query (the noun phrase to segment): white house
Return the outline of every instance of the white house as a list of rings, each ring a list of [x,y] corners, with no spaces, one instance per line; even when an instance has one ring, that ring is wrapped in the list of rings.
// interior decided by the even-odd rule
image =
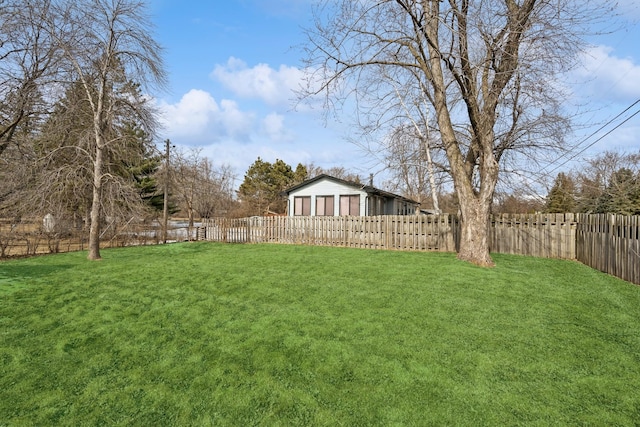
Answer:
[[[348,215],[357,216],[390,215],[413,215],[419,212],[419,203],[405,197],[378,189],[370,185],[364,185],[343,180],[324,174],[322,174],[303,182],[284,191],[288,198],[287,211],[287,216],[344,216]]]

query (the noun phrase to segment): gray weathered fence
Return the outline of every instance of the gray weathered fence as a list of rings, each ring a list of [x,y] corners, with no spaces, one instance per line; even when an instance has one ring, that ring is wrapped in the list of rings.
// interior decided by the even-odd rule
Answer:
[[[577,260],[596,269],[640,285],[640,216],[628,216],[604,214],[593,214],[589,215],[578,214],[578,222],[576,244],[577,250]]]
[[[311,217],[255,217],[238,219],[218,218],[204,220],[197,233],[197,237],[188,235],[189,230],[178,227],[170,233],[173,240],[196,239],[234,243],[280,243],[404,250],[455,252],[459,243],[459,224],[457,216],[444,214],[435,216]],[[640,216],[628,216],[601,214],[559,214],[513,215],[503,214],[492,217],[490,232],[490,247],[492,252],[577,260],[591,267],[640,285]],[[64,232],[43,230],[42,223],[22,222],[16,225],[11,221],[0,220],[0,257],[79,250],[86,248],[86,233],[72,230]],[[102,240],[104,246],[122,246],[159,243],[162,230],[156,225],[128,224],[110,228]]]
[[[345,216],[333,217],[317,216],[283,217],[256,217],[239,219],[217,218],[204,221],[200,238],[207,240],[230,242],[264,242],[386,249],[454,252],[459,244],[459,223],[456,215],[443,214],[435,216]],[[576,259],[575,243],[576,219],[574,214],[548,214],[544,215],[498,215],[493,217],[491,222],[490,245],[493,252],[531,255],[531,256]]]
[[[524,255],[548,258],[576,259],[576,239],[577,221],[576,214],[567,213],[563,214],[501,214],[492,216],[490,232],[490,247],[492,252]]]
[[[341,216],[337,217],[321,216],[289,217],[257,217],[238,219],[216,218],[205,221],[199,235],[202,239],[227,242],[278,243],[300,244],[365,248],[432,251],[455,251],[457,238],[457,218],[453,215],[431,216]]]

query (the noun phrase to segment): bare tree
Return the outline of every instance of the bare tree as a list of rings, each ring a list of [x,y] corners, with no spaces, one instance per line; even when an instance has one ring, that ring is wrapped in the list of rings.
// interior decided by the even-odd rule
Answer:
[[[163,179],[169,179],[174,182],[172,186],[179,201],[178,205],[182,210],[187,212],[188,218],[189,236],[191,236],[191,230],[194,225],[195,208],[194,205],[196,198],[197,187],[200,185],[201,177],[198,169],[198,165],[201,159],[200,154],[202,149],[194,148],[188,152],[178,149],[174,151],[171,170],[169,172],[170,178],[163,172]]]
[[[414,91],[404,94],[406,105],[428,100],[447,158],[461,212],[461,237],[459,258],[484,266],[493,265],[488,246],[489,217],[501,165],[507,157],[527,156],[530,163],[537,161],[551,148],[560,146],[569,124],[560,106],[565,96],[557,77],[575,65],[576,54],[584,45],[583,38],[593,20],[607,15],[600,4],[571,1],[523,0],[484,1],[480,0],[380,0],[375,2],[355,0],[319,1],[315,28],[308,30],[307,66],[315,72],[309,78],[308,96],[324,91],[328,108],[340,108],[341,102],[351,96],[355,99],[359,122],[378,129],[394,121],[387,118],[397,116],[397,87],[412,87]]]
[[[422,206],[431,206],[435,212],[440,212],[439,199],[438,194],[443,184],[446,180],[446,173],[443,162],[438,162],[434,155],[440,157],[445,153],[441,150],[435,150],[439,144],[435,144],[432,138],[414,124],[399,125],[386,140],[384,161],[386,169],[390,174],[390,179],[386,186],[393,191],[399,192],[412,199],[419,201]]]
[[[13,144],[24,142],[25,135],[30,135],[38,122],[48,109],[49,102],[52,98],[50,93],[57,76],[60,58],[57,45],[51,34],[51,29],[42,18],[51,13],[51,2],[47,0],[7,0],[0,2],[0,157]]]
[[[197,193],[197,197],[194,204],[196,210],[201,218],[210,218],[214,216],[228,216],[235,204],[234,195],[235,190],[233,188],[236,177],[230,165],[222,165],[218,167],[214,167],[210,160],[206,158],[201,163],[201,169],[204,180]]]
[[[420,201],[422,206],[432,205],[434,212],[440,212],[438,193],[442,173],[448,171],[443,162],[435,162],[433,156],[440,157],[444,154],[443,146],[437,135],[437,128],[431,125],[432,117],[428,101],[424,96],[423,83],[417,79],[407,81],[401,86],[395,83],[396,79],[386,74],[387,68],[380,68],[382,78],[388,82],[396,96],[390,96],[382,103],[386,111],[382,117],[386,122],[379,121],[380,114],[376,111],[380,104],[365,113],[363,117],[375,119],[370,123],[362,123],[361,127],[364,131],[357,143],[362,146],[364,145],[372,156],[383,159],[387,171],[391,173],[392,182],[387,182],[386,186],[402,193],[408,197]],[[389,130],[388,134],[379,139],[377,129]]]
[[[89,259],[100,259],[100,234],[103,193],[103,185],[110,176],[104,172],[107,152],[124,142],[120,133],[112,131],[118,125],[116,111],[127,111],[126,116],[134,118],[147,134],[153,135],[157,125],[155,113],[142,98],[132,99],[126,86],[139,85],[146,90],[160,87],[166,82],[160,47],[152,37],[152,26],[145,13],[145,3],[135,0],[70,0],[60,3],[59,15],[60,19],[56,35],[57,43],[70,67],[67,71],[70,81],[80,81],[92,114],[92,146],[90,151],[92,159],[92,195],[89,237]]]
[[[55,41],[50,34],[51,28],[45,27],[42,17],[51,12],[50,0],[0,0],[0,207],[6,215],[20,216],[21,206],[20,194],[33,184],[33,167],[35,160],[31,142],[48,111],[55,96],[55,82],[58,76],[60,58]]]
[[[351,182],[360,183],[365,182],[358,174],[348,171],[345,167],[341,166],[333,166],[328,168],[324,168],[311,163],[304,165],[307,172],[307,179],[313,178],[319,175],[324,174],[332,176],[336,178]]]
[[[639,209],[640,199],[640,153],[625,153],[606,151],[581,164],[573,174],[573,178],[576,183],[576,205],[578,212],[593,213],[632,213]],[[631,209],[619,209],[625,204],[623,200],[630,197],[635,210]],[[629,173],[636,179],[621,180],[625,173]]]
[[[542,211],[545,207],[544,199],[539,196],[533,196],[525,191],[521,191],[517,192],[511,192],[507,193],[503,192],[496,192],[495,202],[493,208],[493,213],[518,214],[534,214]]]
[[[233,183],[235,178],[231,166],[227,165],[215,167],[210,159],[201,155],[201,149],[193,148],[188,151],[176,150],[171,174],[174,183],[175,195],[178,199],[180,208],[187,213],[189,221],[189,228],[193,227],[196,213],[200,218],[209,218],[215,216],[226,216],[233,206]]]

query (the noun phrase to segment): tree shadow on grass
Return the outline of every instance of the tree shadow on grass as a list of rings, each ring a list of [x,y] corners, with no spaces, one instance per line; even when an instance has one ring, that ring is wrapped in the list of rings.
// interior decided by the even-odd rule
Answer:
[[[74,266],[70,264],[46,265],[8,265],[0,263],[0,294],[7,294],[25,288],[34,281],[38,281],[52,274],[72,268]]]

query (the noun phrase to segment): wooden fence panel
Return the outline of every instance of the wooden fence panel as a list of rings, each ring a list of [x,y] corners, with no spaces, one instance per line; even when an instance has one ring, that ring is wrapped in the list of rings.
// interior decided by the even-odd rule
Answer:
[[[455,252],[459,244],[459,225],[457,216],[445,214],[434,216],[371,216],[367,217],[353,216],[331,217],[316,216],[296,217],[254,217],[247,219],[235,219],[217,218],[205,221],[199,235],[208,240],[228,242],[263,242],[354,247],[360,248]],[[549,214],[545,215],[498,215],[491,220],[490,247],[493,252],[571,259],[576,259],[576,219],[574,214]]]
[[[331,217],[316,216],[298,217],[255,217],[243,219],[216,218],[205,220],[197,235],[204,240],[227,242],[237,242],[301,244],[380,249],[386,249],[454,252],[457,246],[457,217],[450,215],[437,216],[371,216],[367,217],[353,216]]]
[[[526,215],[502,214],[493,216],[490,231],[490,247],[492,252],[500,253],[517,254],[551,258],[576,259],[576,249],[575,240],[577,225],[575,214],[544,214]]]
[[[588,266],[618,277],[636,284],[640,284],[640,216],[628,216],[605,214],[580,214],[578,218],[578,227],[576,240],[577,252],[577,259]]]
[[[318,216],[294,217],[254,217],[247,219],[234,219],[218,218],[206,220],[199,234],[207,240],[227,242],[264,242],[355,247],[360,248],[455,252],[459,244],[458,218],[454,215],[445,214],[434,216],[371,216],[367,217],[353,216],[329,217]],[[549,214],[545,215],[499,215],[493,218],[490,233],[490,247],[493,252],[571,259],[576,259],[576,219],[574,214]]]

